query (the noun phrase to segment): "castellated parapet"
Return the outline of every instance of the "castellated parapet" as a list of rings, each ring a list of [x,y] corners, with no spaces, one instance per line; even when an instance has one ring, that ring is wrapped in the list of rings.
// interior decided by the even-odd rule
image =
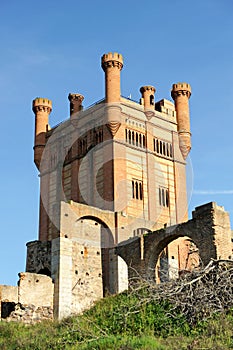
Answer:
[[[191,94],[191,88],[190,84],[186,83],[182,83],[178,82],[179,83],[173,84],[172,89],[171,95],[174,100],[178,97],[176,96],[185,95],[189,98],[190,98]]]
[[[104,54],[101,59],[101,64],[104,71],[108,68],[111,67],[117,67],[121,70],[123,67],[123,57],[121,54],[114,52],[116,53],[109,52],[111,53]]]
[[[36,115],[39,112],[43,112],[49,114],[51,113],[52,109],[52,101],[46,98],[37,98],[33,100],[33,106],[32,104],[33,111]]]

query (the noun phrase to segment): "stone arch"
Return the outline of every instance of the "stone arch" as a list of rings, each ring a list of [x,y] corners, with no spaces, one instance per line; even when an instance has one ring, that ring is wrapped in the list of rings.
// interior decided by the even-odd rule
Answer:
[[[195,208],[192,214],[192,219],[184,223],[179,224],[126,240],[118,244],[116,248],[116,253],[122,257],[132,269],[129,269],[129,278],[137,276],[141,276],[147,279],[154,280],[154,271],[160,252],[172,241],[180,237],[189,237],[194,243],[198,247],[200,260],[203,266],[207,265],[211,259],[228,259],[232,252],[231,233],[229,214],[225,212],[223,207],[219,206],[214,202],[211,202]]]
[[[154,270],[159,258],[160,253],[168,246],[168,244],[172,242],[181,237],[187,237],[191,239],[198,248],[199,250],[200,261],[207,262],[209,261],[211,254],[207,257],[206,253],[208,249],[215,252],[214,242],[209,236],[205,237],[205,241],[201,240],[202,232],[197,232],[193,226],[194,225],[188,225],[190,222],[170,227],[164,230],[160,230],[156,232],[156,239],[150,241],[148,248],[144,253],[145,259],[145,272],[147,276],[150,280],[154,280]]]
[[[86,225],[86,230],[88,230],[88,226],[91,230],[90,224],[94,222],[94,225],[98,224],[99,225],[97,229],[92,231],[94,235],[99,233],[99,237],[94,237],[95,240],[89,241],[89,245],[92,241],[95,246],[100,249],[100,255],[102,270],[103,293],[104,297],[107,293],[114,293],[114,281],[115,277],[113,273],[115,270],[114,266],[116,262],[113,255],[114,242],[114,238],[111,229],[107,226],[105,222],[96,216],[90,215],[85,215],[80,217],[76,222],[82,224]],[[85,238],[83,241],[85,245]]]
[[[179,226],[177,229],[175,227],[173,232],[169,232],[167,235],[163,234],[161,235],[166,237],[157,237],[158,241],[152,243],[149,248],[147,252],[145,252],[146,268],[146,273],[149,279],[154,279],[155,269],[156,264],[158,263],[159,257],[161,253],[169,244],[173,242],[177,239],[183,237],[188,237],[199,249],[200,254],[202,252],[199,239],[192,234],[192,232],[185,230],[187,229],[182,230]],[[202,261],[203,256],[200,256],[200,257]]]

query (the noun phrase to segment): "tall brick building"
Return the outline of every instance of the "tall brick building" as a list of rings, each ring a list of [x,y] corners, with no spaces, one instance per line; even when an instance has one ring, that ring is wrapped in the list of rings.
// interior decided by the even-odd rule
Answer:
[[[118,243],[143,233],[179,223],[187,220],[186,159],[191,147],[190,137],[189,102],[191,87],[186,83],[177,83],[172,86],[171,96],[175,103],[165,99],[155,101],[155,89],[152,85],[140,87],[141,97],[139,102],[121,96],[120,76],[123,65],[123,56],[117,53],[109,53],[102,56],[101,65],[105,74],[105,98],[84,110],[82,104],[84,97],[80,94],[69,94],[70,108],[70,118],[52,129],[49,125],[49,115],[52,110],[52,102],[44,98],[36,98],[33,102],[33,111],[35,115],[35,133],[34,160],[40,174],[40,213],[38,241],[28,243],[27,271],[51,275],[55,283],[55,312],[58,317],[81,310],[97,298],[103,296],[106,290],[115,293],[127,287],[127,267],[123,260],[115,255],[114,248]],[[174,244],[165,254],[176,268],[185,268],[181,252],[186,249],[183,240]]]

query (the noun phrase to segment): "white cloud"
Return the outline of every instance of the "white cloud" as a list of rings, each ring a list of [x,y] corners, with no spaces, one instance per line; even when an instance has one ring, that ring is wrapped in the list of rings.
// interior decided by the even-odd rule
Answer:
[[[195,190],[194,189],[193,194],[204,195],[222,195],[227,194],[225,195],[233,194],[233,190]]]

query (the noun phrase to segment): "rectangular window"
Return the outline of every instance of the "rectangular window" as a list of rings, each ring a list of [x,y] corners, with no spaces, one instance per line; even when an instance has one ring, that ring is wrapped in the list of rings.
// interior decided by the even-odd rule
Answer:
[[[159,140],[156,138],[153,139],[154,152],[158,154],[169,158],[173,158],[173,148],[172,143],[170,143],[165,141]]]
[[[169,207],[169,192],[168,188],[163,187],[159,187],[159,205],[165,207]]]
[[[125,138],[126,142],[133,145],[137,147],[144,148],[145,148],[145,135],[142,134],[142,133],[128,129],[125,129]]]
[[[132,198],[138,200],[143,200],[143,184],[141,180],[133,179],[132,182]]]

